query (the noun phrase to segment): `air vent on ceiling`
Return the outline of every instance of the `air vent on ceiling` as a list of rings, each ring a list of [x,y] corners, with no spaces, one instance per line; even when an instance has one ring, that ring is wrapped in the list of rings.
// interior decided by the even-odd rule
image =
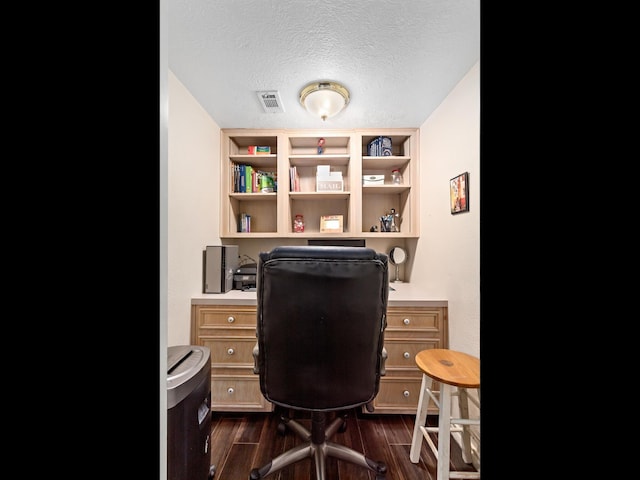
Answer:
[[[257,95],[263,108],[266,113],[283,113],[284,111],[281,100],[280,95],[278,91],[257,91]]]

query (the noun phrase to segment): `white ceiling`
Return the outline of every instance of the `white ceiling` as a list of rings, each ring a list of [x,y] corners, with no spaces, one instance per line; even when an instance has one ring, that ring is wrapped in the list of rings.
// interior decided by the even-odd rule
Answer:
[[[221,128],[402,128],[419,127],[480,58],[480,0],[168,0],[168,36],[169,68]],[[351,93],[350,103],[344,111],[324,122],[311,116],[299,103],[299,92],[307,84],[318,79],[341,82]],[[285,113],[265,113],[256,91],[278,90]]]

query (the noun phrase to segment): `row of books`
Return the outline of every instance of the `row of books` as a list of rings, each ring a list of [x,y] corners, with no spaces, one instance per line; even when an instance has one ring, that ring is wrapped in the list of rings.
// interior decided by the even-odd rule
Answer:
[[[296,166],[292,166],[291,168],[290,166],[290,191],[293,192],[300,192],[300,180],[298,172],[297,174],[297,170]]]
[[[242,233],[250,233],[251,231],[251,217],[249,214],[245,213],[241,213],[240,216],[239,227],[238,231]]]
[[[232,163],[232,173],[233,177],[234,193],[272,193],[277,191],[277,177],[276,173],[259,170],[250,165]]]

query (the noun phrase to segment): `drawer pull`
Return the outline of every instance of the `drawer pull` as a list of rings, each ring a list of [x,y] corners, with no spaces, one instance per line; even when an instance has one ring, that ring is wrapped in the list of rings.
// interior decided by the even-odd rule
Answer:
[[[403,318],[403,322],[405,325],[409,325],[410,324],[410,320],[409,318],[405,318],[404,320]]]
[[[229,316],[227,320],[229,323],[233,323],[235,320],[236,319],[232,316]]]
[[[229,387],[227,391],[229,393],[227,394],[232,394],[234,393],[234,389],[233,387]]]
[[[408,398],[410,396],[410,392],[406,390],[404,391],[403,392],[403,396]]]
[[[408,352],[404,352],[403,356],[405,359],[409,359],[410,357],[410,353]]]
[[[236,351],[232,348],[230,348],[227,350],[227,354],[229,355],[233,355],[235,352]]]

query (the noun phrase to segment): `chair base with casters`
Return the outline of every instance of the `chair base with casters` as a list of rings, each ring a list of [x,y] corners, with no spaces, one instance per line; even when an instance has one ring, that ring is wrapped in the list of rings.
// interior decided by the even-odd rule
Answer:
[[[309,458],[313,458],[315,466],[317,480],[326,480],[326,461],[328,457],[334,457],[368,469],[375,473],[377,480],[384,480],[387,468],[385,462],[377,462],[368,458],[361,453],[348,447],[330,441],[329,439],[338,431],[342,432],[346,431],[346,415],[339,415],[326,426],[328,416],[327,412],[312,412],[311,423],[311,432],[297,421],[281,415],[281,422],[278,428],[279,432],[284,434],[287,428],[293,431],[306,442],[287,451],[273,459],[268,463],[260,468],[252,469],[248,480],[258,480],[266,477],[296,462]]]
[[[468,404],[469,400],[479,409],[479,402],[468,394],[468,389],[477,389],[479,399],[480,393],[479,359],[464,353],[446,349],[432,349],[419,352],[415,358],[416,364],[423,373],[421,390],[415,422],[410,453],[411,463],[419,463],[421,445],[423,437],[437,458],[437,467],[436,480],[462,479],[480,479],[479,453],[471,448],[471,435],[475,439],[479,449],[479,439],[470,428],[471,425],[480,425],[480,418],[470,418]],[[449,466],[450,454],[450,436],[452,432],[460,432],[462,436],[462,457],[464,462],[475,467],[477,471],[451,471]],[[431,399],[438,410],[438,427],[425,427],[428,407]],[[451,418],[451,403],[453,397],[457,397],[461,418]],[[434,380],[440,383],[439,395],[433,392],[432,385]],[[437,433],[438,445],[436,446],[428,433]]]

